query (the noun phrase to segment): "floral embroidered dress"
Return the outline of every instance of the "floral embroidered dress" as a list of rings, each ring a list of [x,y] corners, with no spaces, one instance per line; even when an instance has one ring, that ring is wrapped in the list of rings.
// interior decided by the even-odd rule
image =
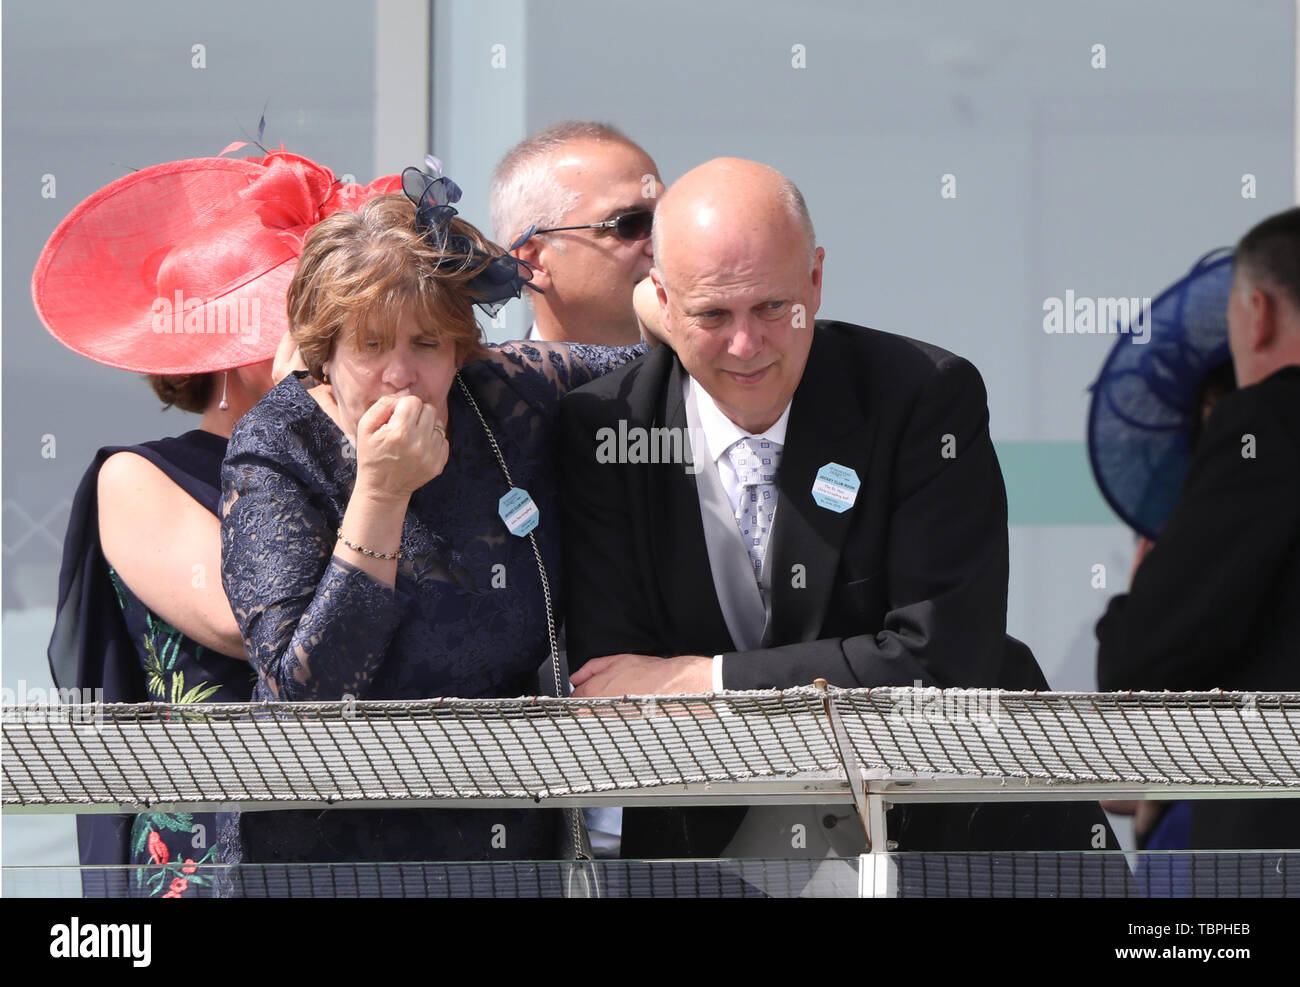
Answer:
[[[131,638],[140,646],[148,698],[165,703],[248,702],[255,681],[248,663],[207,649],[149,610],[124,584],[110,565],[109,570]],[[131,862],[139,865],[131,875],[129,889],[131,896],[187,897],[205,894],[213,878],[195,867],[213,862],[216,847],[217,817],[215,813],[172,813],[150,812],[134,816],[129,847]]]
[[[220,467],[226,448],[225,438],[196,429],[181,436],[128,447],[101,448],[75,494],[65,545],[58,611],[49,653],[52,673],[59,687],[101,691],[104,702],[245,702],[250,699],[254,679],[248,662],[208,650],[147,608],[105,560],[99,542],[97,491],[100,466],[114,452],[128,451],[144,457],[211,512],[217,513]],[[83,871],[83,889],[88,896],[191,897],[210,894],[211,877],[200,868],[214,859],[217,831],[216,814],[146,813],[136,816],[78,816],[78,838],[82,864],[137,864],[123,883],[120,873]],[[194,578],[216,578],[216,574],[195,574]]]
[[[303,373],[283,380],[235,428],[222,474],[223,577],[258,677],[254,699],[308,700],[512,697],[538,693],[538,668],[549,656],[545,605],[537,563],[528,539],[511,535],[498,513],[498,503],[509,487],[480,420],[454,381],[448,396],[449,461],[441,474],[413,494],[405,517],[395,589],[332,556],[356,475],[355,453],[336,425],[307,391],[315,382]],[[548,859],[558,851],[557,812],[523,809],[342,809],[236,813],[222,829],[220,859],[257,863]],[[622,348],[519,342],[491,348],[490,357],[464,365],[460,372],[506,459],[514,485],[528,491],[541,513],[536,534],[560,620],[561,548],[555,433],[558,397],[645,352],[644,346]]]

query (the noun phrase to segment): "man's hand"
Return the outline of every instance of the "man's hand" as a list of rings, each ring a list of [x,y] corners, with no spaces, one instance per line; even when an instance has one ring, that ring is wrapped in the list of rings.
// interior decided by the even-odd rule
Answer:
[[[661,344],[672,345],[663,322],[655,287],[650,277],[645,277],[634,289],[633,300],[635,312],[642,339],[652,347]]]
[[[573,697],[585,698],[606,696],[699,694],[712,691],[712,658],[701,656],[681,656],[670,658],[633,654],[619,654],[592,659],[572,675]]]

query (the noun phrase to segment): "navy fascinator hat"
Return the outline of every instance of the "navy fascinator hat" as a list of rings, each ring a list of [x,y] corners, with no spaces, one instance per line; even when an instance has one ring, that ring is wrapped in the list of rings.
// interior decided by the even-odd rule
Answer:
[[[468,237],[452,231],[452,219],[459,214],[454,204],[462,198],[462,190],[450,177],[443,175],[441,162],[430,154],[424,159],[432,175],[410,166],[402,172],[402,190],[415,206],[417,229],[427,243],[445,255],[439,267],[454,267],[468,270],[478,268],[478,272],[465,285],[471,301],[489,316],[494,316],[509,299],[519,297],[525,286],[541,294],[543,290],[531,284],[531,265],[507,252],[497,255],[488,254],[476,248]],[[512,251],[523,245],[535,233],[535,227],[529,227],[507,250]]]
[[[1226,309],[1232,282],[1232,250],[1221,247],[1202,256],[1188,273],[1154,299],[1145,332],[1124,326],[1092,386],[1087,435],[1090,464],[1102,494],[1121,519],[1141,535],[1155,539],[1177,502],[1191,457],[1192,438],[1200,419],[1202,385],[1210,375],[1230,361]],[[1139,312],[1130,314],[1131,324],[1143,318]]]

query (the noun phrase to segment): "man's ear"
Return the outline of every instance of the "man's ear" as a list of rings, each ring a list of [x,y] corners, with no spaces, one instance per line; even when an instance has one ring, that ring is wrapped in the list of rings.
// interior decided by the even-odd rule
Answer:
[[[814,252],[814,260],[811,275],[812,284],[811,311],[807,314],[810,322],[816,315],[820,308],[823,278],[823,267],[825,252],[823,247],[817,247]]]
[[[548,291],[551,287],[551,279],[545,268],[546,256],[545,243],[535,235],[513,252],[515,256],[533,266],[531,283],[544,291]]]
[[[655,295],[661,310],[667,308],[667,298],[661,274],[656,267],[652,266],[649,271],[648,276],[655,289]]]
[[[1247,304],[1248,322],[1248,342],[1251,350],[1256,352],[1268,349],[1273,343],[1277,333],[1279,313],[1278,309],[1279,301],[1272,290],[1266,291],[1256,286],[1251,288]]]

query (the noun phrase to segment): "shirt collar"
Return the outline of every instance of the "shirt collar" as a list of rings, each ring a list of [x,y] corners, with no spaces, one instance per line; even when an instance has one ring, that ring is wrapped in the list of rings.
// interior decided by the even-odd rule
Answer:
[[[725,454],[726,450],[738,440],[751,435],[733,422],[719,409],[711,396],[695,379],[687,376],[685,400],[694,407],[708,447],[710,457],[715,463]],[[780,446],[784,447],[791,402],[788,402],[781,415],[771,427],[754,437],[768,440]]]

